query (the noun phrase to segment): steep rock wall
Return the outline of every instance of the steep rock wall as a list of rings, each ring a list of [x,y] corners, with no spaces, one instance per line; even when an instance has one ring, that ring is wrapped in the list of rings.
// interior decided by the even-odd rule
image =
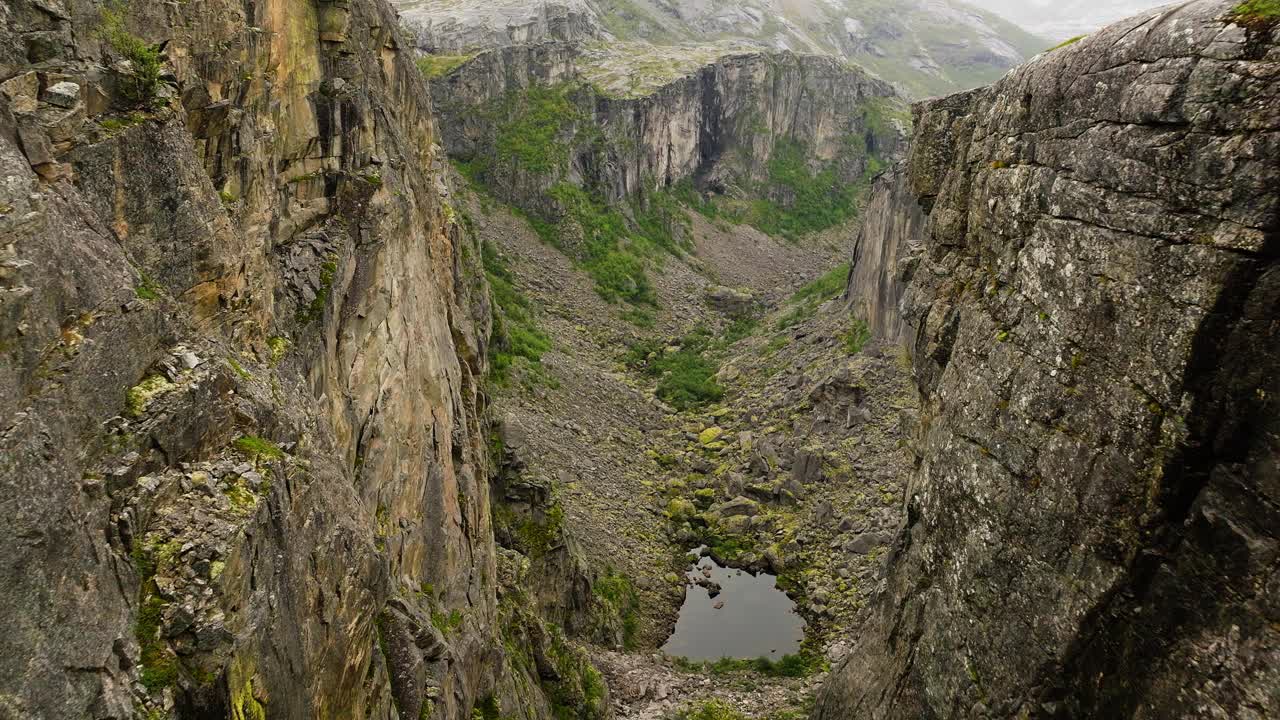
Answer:
[[[538,705],[506,677],[498,630],[481,393],[489,315],[482,273],[444,201],[427,89],[411,59],[400,50],[394,13],[379,0],[103,4],[86,0],[15,0],[0,10],[0,461],[5,636],[0,642],[0,715],[27,718],[216,717],[331,718],[466,717],[477,698],[496,692],[510,708]],[[433,616],[458,618],[440,631]],[[159,82],[145,80],[152,59]]]
[[[1280,48],[1274,19],[1232,17],[1233,2],[1189,2],[1116,25],[1030,62],[991,87],[920,104],[906,174],[910,197],[927,211],[921,257],[905,298],[922,409],[914,447],[918,458],[887,580],[867,635],[827,683],[815,709],[815,718],[1018,717],[1271,717],[1280,712],[1280,618],[1277,400],[1280,335],[1275,313],[1280,292]]]
[[[747,196],[767,179],[769,162],[780,141],[803,145],[811,170],[834,165],[841,178],[852,183],[864,173],[872,156],[892,156],[900,140],[897,128],[880,116],[898,100],[890,86],[831,58],[780,53],[751,53],[725,56],[638,98],[612,97],[578,81],[577,52],[567,45],[553,44],[503,48],[485,53],[432,83],[448,154],[465,162],[480,158],[497,160],[485,175],[487,186],[504,199],[524,209],[550,210],[546,190],[565,179],[592,189],[609,201],[626,199],[688,179],[709,190]],[[543,163],[507,153],[502,143],[502,128],[529,110],[511,97],[537,86],[566,86],[569,109],[555,135],[556,151]]]
[[[909,191],[904,164],[898,164],[876,178],[863,211],[858,233],[854,240],[845,296],[854,315],[866,322],[873,335],[889,343],[899,343],[909,340],[912,330],[906,321],[902,306],[911,277],[919,260],[920,243],[924,230],[926,216],[915,196]]]

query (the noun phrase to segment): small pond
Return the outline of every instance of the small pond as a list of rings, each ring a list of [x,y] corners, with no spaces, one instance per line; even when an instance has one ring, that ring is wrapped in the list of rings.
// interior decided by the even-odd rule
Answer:
[[[740,570],[723,568],[709,557],[701,557],[688,572],[689,584],[674,632],[662,649],[668,655],[697,661],[716,660],[725,657],[745,659],[763,657],[775,660],[798,651],[803,637],[805,622],[795,611],[795,605],[775,583],[775,576],[764,573],[754,575]],[[714,596],[708,586],[719,586],[719,593]]]

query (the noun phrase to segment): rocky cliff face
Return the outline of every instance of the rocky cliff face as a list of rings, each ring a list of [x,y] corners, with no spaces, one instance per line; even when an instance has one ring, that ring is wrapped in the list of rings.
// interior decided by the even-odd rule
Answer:
[[[489,314],[482,272],[444,197],[427,87],[399,43],[395,13],[376,0],[104,4],[87,0],[17,0],[0,7],[0,468],[3,526],[0,716],[34,718],[213,717],[334,718],[465,717],[482,697],[533,717],[547,708],[502,647],[487,481],[482,392]]]
[[[920,241],[924,231],[926,215],[908,186],[908,177],[904,164],[897,164],[875,179],[853,245],[845,294],[852,314],[865,321],[874,336],[892,344],[909,341],[912,329],[906,320],[903,305],[909,280],[919,261]]]
[[[873,631],[832,675],[814,717],[1270,717],[1280,712],[1280,618],[1277,408],[1277,301],[1280,297],[1280,127],[1276,18],[1234,15],[1231,2],[1191,2],[1118,24],[1079,42],[1039,57],[991,87],[917,106],[914,141],[902,180],[886,180],[879,203],[898,203],[900,219],[925,211],[919,258],[906,291],[906,321],[914,330],[914,373],[923,400],[913,447],[918,459]],[[862,238],[900,247],[896,224]],[[855,284],[850,292],[878,297],[875,284]]]
[[[964,89],[994,80],[1047,43],[992,14],[952,0],[826,0],[820,3],[767,0],[561,0],[538,4],[517,0],[395,0],[424,52],[456,56],[508,45],[560,41],[580,44],[586,41],[643,41],[691,53],[698,44],[730,40],[749,44],[752,51],[788,51],[835,56],[870,69],[908,93],[922,96]]]
[[[631,97],[595,84],[588,79],[607,74],[597,66],[608,59],[585,59],[572,47],[554,43],[535,46],[509,47],[487,52],[432,82],[447,152],[464,163],[483,162],[474,168],[497,196],[525,209],[554,213],[556,206],[548,190],[564,180],[588,188],[608,202],[631,198],[687,180],[708,191],[743,197],[782,191],[767,187],[770,162],[779,146],[788,142],[802,147],[809,171],[831,167],[842,182],[855,183],[877,158],[894,153],[902,135],[891,119],[898,99],[888,85],[827,57],[752,53],[715,57]],[[529,141],[537,132],[536,122],[546,135],[541,146]]]
[[[603,31],[599,23],[597,9],[585,0],[555,0],[548,2],[531,3],[526,0],[484,0],[480,2],[453,0],[398,0],[394,3],[400,11],[406,27],[414,33],[421,49],[432,54],[458,55],[503,46],[557,41],[571,43],[602,38]]]

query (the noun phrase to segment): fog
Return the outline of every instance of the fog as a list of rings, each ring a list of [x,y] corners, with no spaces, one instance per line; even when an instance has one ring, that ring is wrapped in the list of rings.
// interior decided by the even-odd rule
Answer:
[[[1087,34],[1112,22],[1158,7],[1169,4],[1168,0],[965,0],[969,4],[992,11],[1033,33],[1055,42],[1079,35]]]

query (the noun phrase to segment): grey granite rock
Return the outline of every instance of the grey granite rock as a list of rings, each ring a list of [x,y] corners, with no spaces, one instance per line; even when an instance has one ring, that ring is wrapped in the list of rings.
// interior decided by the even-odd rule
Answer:
[[[1271,717],[1280,713],[1280,640],[1276,570],[1280,553],[1277,457],[1280,338],[1274,318],[1280,293],[1280,53],[1275,20],[1233,21],[1233,2],[1203,1],[1178,4],[1122,23],[1034,59],[991,87],[920,104],[904,177],[883,185],[901,219],[923,210],[919,261],[902,296],[905,315],[884,322],[906,324],[922,403],[912,445],[919,460],[870,631],[831,677],[817,703],[815,718],[1018,717]],[[892,244],[904,239],[886,222],[862,241]]]

